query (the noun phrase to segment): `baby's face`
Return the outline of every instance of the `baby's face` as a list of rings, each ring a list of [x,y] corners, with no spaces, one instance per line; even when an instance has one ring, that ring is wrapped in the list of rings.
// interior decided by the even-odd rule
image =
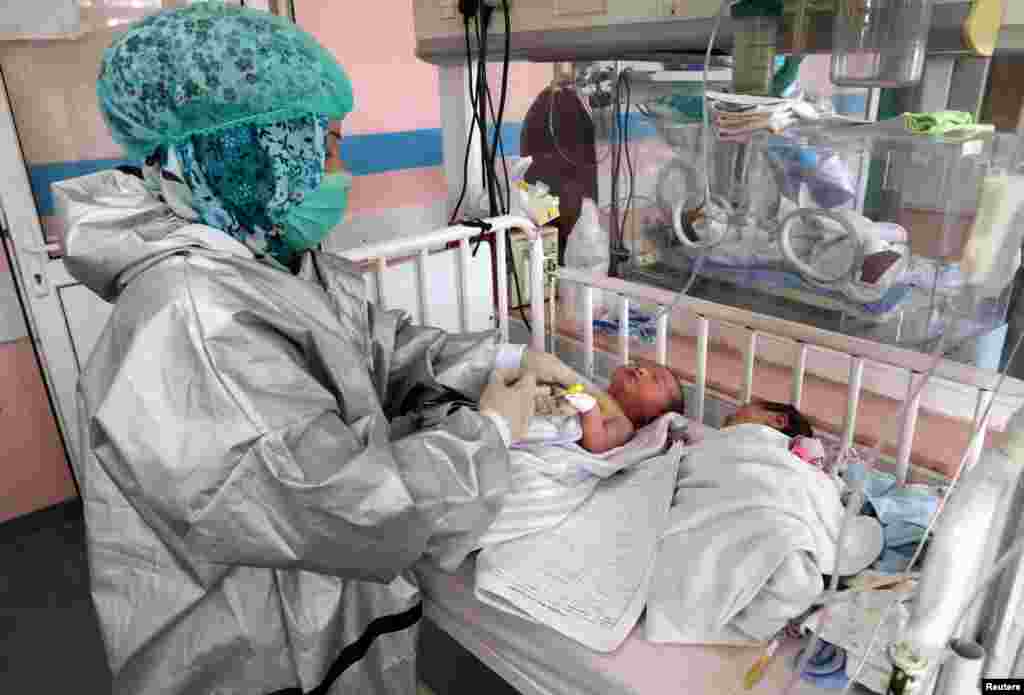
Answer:
[[[658,365],[645,366],[625,365],[618,368],[613,372],[608,394],[617,401],[628,418],[635,424],[643,424],[667,412],[675,401],[680,400],[680,387],[672,374],[666,367]]]

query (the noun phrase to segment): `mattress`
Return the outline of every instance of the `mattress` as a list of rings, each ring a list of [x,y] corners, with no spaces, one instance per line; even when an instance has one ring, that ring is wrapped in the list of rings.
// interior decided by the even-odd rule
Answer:
[[[474,561],[471,557],[455,574],[446,573],[427,560],[416,567],[424,597],[424,615],[524,695],[563,695],[581,693],[600,695],[691,695],[757,693],[781,693],[792,674],[791,663],[797,646],[791,642],[780,648],[763,681],[754,691],[744,691],[742,677],[762,651],[758,648],[743,647],[666,645],[646,642],[642,636],[642,625],[638,625],[617,651],[607,654],[594,652],[546,627],[497,610],[477,601],[473,592]],[[801,680],[792,692],[801,695],[817,695],[827,692]]]

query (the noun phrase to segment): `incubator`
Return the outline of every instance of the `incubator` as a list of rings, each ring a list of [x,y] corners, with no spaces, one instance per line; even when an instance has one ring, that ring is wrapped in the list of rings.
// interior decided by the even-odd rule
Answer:
[[[690,295],[851,335],[928,352],[943,333],[947,344],[958,346],[957,359],[983,368],[998,369],[1005,342],[1007,309],[1016,270],[1020,264],[1021,225],[1015,223],[1016,208],[1024,198],[1024,179],[1016,173],[1017,137],[980,130],[948,133],[945,137],[914,135],[901,119],[868,124],[840,118],[829,118],[785,130],[784,134],[757,133],[746,142],[726,142],[716,136],[709,144],[708,199],[705,203],[700,123],[683,126],[666,119],[655,119],[663,150],[651,187],[654,201],[628,238],[630,260],[624,276],[671,289],[684,287],[695,273]]]

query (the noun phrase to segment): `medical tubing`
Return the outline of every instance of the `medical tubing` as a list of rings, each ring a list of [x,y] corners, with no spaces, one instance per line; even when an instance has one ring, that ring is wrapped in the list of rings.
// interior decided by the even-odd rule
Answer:
[[[618,75],[615,86],[615,97],[614,116],[616,135],[616,142],[613,154],[611,177],[612,202],[610,219],[611,223],[610,236],[610,257],[609,274],[614,277],[619,275],[619,267],[625,252],[624,235],[634,194],[634,174],[629,147],[629,114],[631,106],[631,87],[628,69],[617,71]],[[619,217],[619,186],[623,157],[626,163],[628,180],[628,191],[621,217]],[[625,109],[623,113],[622,91],[626,94]]]
[[[714,26],[710,35],[702,73],[702,156],[705,169],[705,194],[704,198],[705,216],[710,221],[710,216],[707,209],[711,200],[710,189],[710,142],[713,135],[710,123],[708,91],[708,71],[715,41],[720,30],[726,11],[740,0],[723,0],[716,18]],[[727,234],[727,224],[719,239],[711,239],[699,245],[703,248],[711,248],[721,243]],[[713,229],[709,223],[708,228],[709,232]]]
[[[876,625],[861,660],[851,676],[850,676],[840,695],[848,695],[848,694],[860,676],[876,643],[882,627],[888,619],[889,614],[899,601],[893,600],[887,605],[883,611],[879,621]]]
[[[619,204],[620,200],[619,191],[619,178],[621,171],[622,154],[620,118],[621,100],[620,94],[621,86],[618,63],[616,61],[616,79],[614,91],[613,121],[614,127],[614,139],[610,145],[612,157],[610,168],[611,208],[609,219],[609,263],[608,274],[614,278],[617,274],[617,252],[621,235],[620,231]]]
[[[595,169],[611,156],[613,149],[611,145],[598,157],[597,153],[597,145],[595,136],[595,164],[577,162],[566,154],[559,145],[554,122],[554,115],[555,93],[564,87],[553,85],[551,97],[548,101],[548,112],[547,125],[548,131],[557,152],[566,162],[575,166]],[[574,84],[571,89],[585,111],[595,125],[595,135],[597,127],[593,109],[588,102],[579,92]]]
[[[846,538],[853,518],[858,515],[864,499],[863,482],[859,480],[845,507],[837,542],[837,546],[834,563],[826,598],[834,598],[837,591]],[[820,639],[820,630],[812,630],[811,640],[804,650],[795,671],[791,676],[785,692],[789,692],[799,679],[813,655]],[[823,626],[829,615],[829,606],[831,602],[826,601],[826,605],[822,610],[819,624]]]
[[[942,513],[951,494],[958,483],[966,463],[969,445],[979,433],[982,426],[987,420],[1007,375],[1007,370],[1024,341],[1024,333],[1017,340],[1003,369],[1000,373],[994,389],[993,396],[982,415],[978,420],[968,440],[968,446],[962,456],[954,476],[918,544],[914,554],[907,566],[906,572],[910,572],[922,553],[926,542]],[[957,621],[958,627],[982,591],[984,587],[1002,571],[1015,554],[1019,553],[1024,546],[1024,538],[1017,541],[1004,555],[982,583],[978,587],[971,599],[966,605]],[[867,648],[858,665],[841,695],[847,695],[866,664],[882,627],[892,609],[898,601],[894,600],[888,604],[874,630]]]
[[[655,315],[655,320],[659,320],[661,317],[674,311],[682,300],[689,292],[696,280],[703,266],[706,256],[701,254],[695,260],[689,276],[686,283],[677,293],[675,298],[671,304],[659,308]]]
[[[822,598],[823,607],[817,626],[811,629],[811,641],[804,651],[796,670],[787,683],[783,693],[789,695],[805,670],[823,631],[830,618],[829,607],[836,602],[838,571],[839,564],[843,550],[843,542],[848,518],[854,509],[859,510],[863,503],[863,484],[861,481],[854,489],[844,510],[843,525],[841,529],[836,558],[836,568],[831,577],[830,586]],[[908,404],[917,398],[942,360],[946,334],[942,334],[931,355],[931,360],[923,378],[912,393],[911,397],[904,401],[900,409],[900,416],[894,422],[897,426],[902,424]],[[876,637],[895,601],[886,608],[873,634]],[[877,455],[874,459],[881,459],[881,436],[875,448]],[[857,672],[864,667],[871,649],[870,645]],[[873,464],[868,460],[868,473]],[[844,457],[847,451],[843,450],[840,455]]]
[[[623,222],[618,227],[618,247],[622,252],[626,247],[624,240],[626,233],[626,225],[629,221],[630,211],[633,207],[633,195],[635,191],[636,175],[633,169],[633,162],[630,156],[630,111],[633,99],[633,87],[630,83],[630,69],[628,68],[618,75],[618,82],[626,87],[626,111],[623,115],[623,147],[626,152],[626,169],[629,182],[629,193],[626,199],[626,208],[623,212]],[[616,197],[619,192],[615,190]]]
[[[1018,539],[993,567],[983,580],[978,583],[970,599],[963,607],[956,622],[957,630],[975,603],[983,594],[988,585],[996,579],[1024,549],[1024,537]],[[888,618],[889,613],[898,602],[894,600],[889,603],[882,613],[881,619],[876,625],[868,644],[865,654],[849,679],[840,695],[847,695],[859,677],[876,642],[882,626]]]
[[[723,0],[716,17],[715,23],[711,33],[706,51],[702,74],[702,155],[705,168],[704,177],[704,207],[707,207],[710,200],[710,187],[709,180],[710,160],[709,143],[711,136],[707,91],[707,75],[716,38],[726,11],[738,0]],[[700,253],[695,260],[689,277],[686,283],[677,294],[671,305],[661,307],[654,318],[659,319],[666,314],[671,314],[691,289],[703,266],[706,257],[706,253]],[[727,233],[723,231],[721,239],[709,242],[700,247],[704,251],[720,243]],[[673,222],[674,230],[677,225]],[[709,223],[708,230],[712,229]],[[684,240],[679,240],[686,245]]]

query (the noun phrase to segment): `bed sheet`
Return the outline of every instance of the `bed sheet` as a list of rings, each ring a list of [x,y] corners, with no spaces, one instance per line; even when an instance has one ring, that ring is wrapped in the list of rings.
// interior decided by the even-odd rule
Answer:
[[[474,561],[471,557],[455,574],[448,574],[429,562],[421,562],[417,567],[424,599],[424,615],[524,695],[566,695],[580,693],[599,695],[739,695],[743,693],[781,693],[792,673],[790,664],[797,647],[791,642],[780,648],[763,681],[754,691],[745,691],[742,682],[743,675],[762,651],[757,647],[691,646],[649,643],[642,638],[642,625],[638,625],[617,651],[607,654],[594,652],[546,627],[494,609],[478,601],[473,593]],[[798,695],[820,695],[829,692],[802,681],[792,691]]]
[[[426,558],[415,567],[424,599],[424,615],[524,695],[568,695],[572,694],[615,695],[737,695],[782,693],[792,674],[792,662],[799,646],[790,641],[780,647],[761,684],[753,692],[743,689],[743,676],[763,650],[759,647],[659,644],[644,640],[642,618],[618,650],[605,654],[593,651],[545,626],[499,610],[480,602],[474,594],[475,559],[473,555],[454,573],[447,573]],[[800,680],[791,692],[795,695],[822,695],[833,692]],[[715,429],[692,421],[687,425],[691,436],[701,439]],[[867,690],[859,686],[853,690],[855,695],[870,695]]]

